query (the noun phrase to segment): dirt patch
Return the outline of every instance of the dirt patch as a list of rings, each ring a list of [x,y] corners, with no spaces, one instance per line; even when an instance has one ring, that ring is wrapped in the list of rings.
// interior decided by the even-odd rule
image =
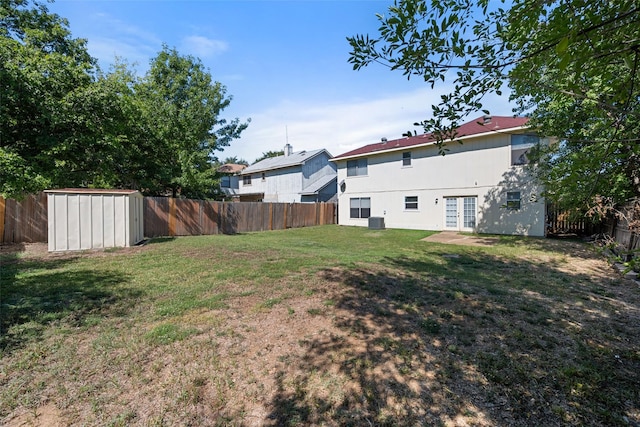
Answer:
[[[495,244],[500,240],[496,237],[483,237],[460,234],[456,232],[445,231],[434,234],[423,239],[425,241],[437,243],[472,246],[491,246]]]
[[[48,335],[27,351],[7,356],[6,366],[33,363],[19,378],[9,378],[8,369],[0,370],[0,383],[9,386],[32,383],[31,404],[15,403],[15,409],[3,419],[10,426],[49,425],[227,425],[247,426],[314,425],[442,425],[446,426],[609,425],[640,425],[639,386],[640,297],[638,287],[622,279],[600,258],[580,245],[548,242],[557,246],[557,252],[534,251],[511,257],[463,251],[422,258],[391,257],[378,263],[333,266],[307,273],[293,272],[285,278],[231,281],[214,292],[232,295],[222,307],[192,309],[177,317],[162,317],[148,321],[107,316],[99,326],[66,328],[61,335]],[[140,248],[51,255],[40,247],[29,245],[21,250],[23,258],[78,256],[98,257],[147,250]],[[166,324],[188,332],[188,338],[151,345],[148,332]],[[191,248],[181,255],[205,261],[210,256]],[[153,306],[136,307],[153,317]],[[239,254],[229,252],[228,263]]]
[[[130,247],[84,250],[78,251],[49,252],[47,243],[21,243],[17,244],[4,244],[0,245],[0,255],[4,258],[3,262],[12,262],[16,260],[32,260],[71,259],[79,257],[103,257],[131,253],[137,253],[145,250],[146,245],[143,244]]]
[[[61,411],[53,404],[46,404],[35,409],[35,413],[25,413],[17,416],[11,420],[6,425],[6,427],[34,427],[38,426],[55,427],[62,427],[68,425],[68,424],[61,415]]]

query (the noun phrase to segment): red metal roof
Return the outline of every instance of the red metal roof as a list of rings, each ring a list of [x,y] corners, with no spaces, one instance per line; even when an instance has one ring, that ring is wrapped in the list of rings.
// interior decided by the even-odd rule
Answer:
[[[462,125],[457,130],[457,138],[470,137],[491,132],[523,127],[528,122],[528,118],[524,117],[502,116],[494,116],[485,124],[483,115]],[[349,157],[356,157],[381,152],[432,143],[437,139],[431,134],[423,134],[389,141],[370,144],[334,157],[332,160]]]

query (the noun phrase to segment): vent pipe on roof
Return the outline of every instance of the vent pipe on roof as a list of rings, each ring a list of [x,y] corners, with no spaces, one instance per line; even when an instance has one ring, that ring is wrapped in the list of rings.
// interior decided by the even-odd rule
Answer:
[[[284,147],[284,156],[286,157],[290,156],[293,152],[292,147],[291,145],[287,143]]]
[[[483,124],[487,124],[491,122],[492,118],[492,116],[490,115],[484,115],[483,118]]]

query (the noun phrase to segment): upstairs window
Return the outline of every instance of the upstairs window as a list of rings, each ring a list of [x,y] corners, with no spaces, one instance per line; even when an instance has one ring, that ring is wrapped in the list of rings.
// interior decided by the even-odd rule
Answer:
[[[243,184],[244,186],[248,186],[251,185],[251,175],[244,175],[243,178]]]
[[[403,152],[402,155],[402,167],[411,166],[412,158],[411,152]]]
[[[511,135],[511,165],[524,165],[528,163],[527,152],[533,147],[539,143],[539,137],[534,134],[520,134],[516,135]]]
[[[363,159],[349,160],[347,162],[347,176],[362,176],[367,175],[368,165],[368,160],[365,158],[361,158]]]
[[[514,191],[510,192],[507,192],[507,203],[506,205],[507,209],[512,210],[519,210],[521,206],[521,195],[520,191]]]
[[[418,196],[406,196],[405,199],[405,210],[417,210],[418,208]]]
[[[370,218],[370,198],[350,198],[350,218]]]
[[[221,178],[221,182],[220,186],[223,188],[230,188],[231,184],[230,176],[222,176]]]

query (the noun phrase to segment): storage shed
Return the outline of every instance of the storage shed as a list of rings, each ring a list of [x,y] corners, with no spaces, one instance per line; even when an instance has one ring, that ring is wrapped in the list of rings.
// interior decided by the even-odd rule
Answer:
[[[128,247],[136,244],[143,240],[144,236],[143,211],[143,197],[140,192],[133,190],[80,189],[60,189],[56,190],[47,190],[48,214],[48,251],[60,251],[94,249],[116,247]]]

